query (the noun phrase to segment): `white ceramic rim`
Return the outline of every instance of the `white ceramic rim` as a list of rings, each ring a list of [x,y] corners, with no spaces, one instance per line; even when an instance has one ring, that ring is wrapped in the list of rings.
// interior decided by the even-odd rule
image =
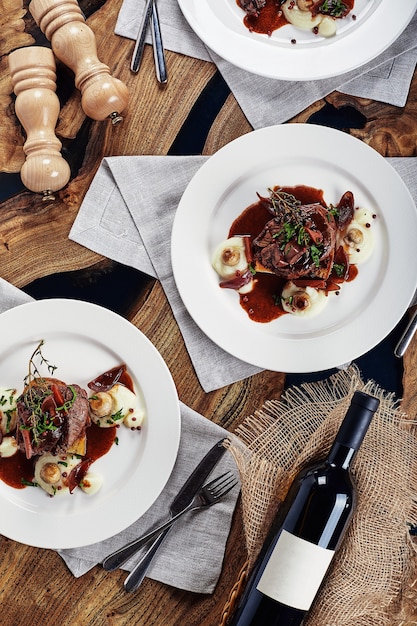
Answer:
[[[386,50],[401,34],[412,18],[417,8],[417,0],[403,0],[396,4],[394,11],[392,0],[356,0],[353,12],[338,22],[337,36],[324,38],[288,25],[277,30],[270,36],[250,32],[243,23],[244,13],[234,0],[178,0],[179,5],[191,28],[208,47],[220,56],[234,65],[258,75],[286,81],[310,81],[341,75],[364,65]],[[297,43],[290,43],[295,39]]]
[[[118,429],[119,444],[92,465],[91,470],[100,473],[105,482],[97,494],[89,496],[78,489],[71,495],[50,497],[40,488],[15,489],[0,481],[0,533],[14,540],[37,547],[60,549],[78,547],[104,540],[123,530],[146,512],[160,494],[170,475],[177,456],[181,429],[178,397],[170,372],[158,351],[140,330],[119,315],[97,305],[75,300],[52,299],[27,303],[9,310],[0,315],[0,382],[1,386],[22,388],[29,357],[40,338],[45,340],[44,353],[50,362],[58,366],[55,375],[69,383],[74,382],[85,388],[88,381],[111,367],[125,362],[133,380],[136,392],[142,394],[147,410],[147,416],[141,432],[132,432],[123,426]]]
[[[287,124],[256,130],[229,143],[206,161],[193,178],[184,193],[177,209],[172,232],[172,262],[175,280],[181,297],[190,315],[208,337],[226,351],[242,360],[265,369],[294,373],[321,371],[349,362],[369,351],[389,334],[404,314],[415,292],[417,283],[417,255],[400,252],[414,249],[417,233],[417,212],[409,190],[393,167],[377,152],[359,140],[343,132],[320,126],[304,124]],[[323,189],[326,202],[336,204],[347,189],[353,190],[356,205],[365,206],[378,216],[372,225],[376,242],[371,258],[359,268],[359,275],[353,282],[344,284],[339,297],[334,296],[320,315],[309,320],[287,315],[266,324],[252,322],[240,305],[236,291],[219,288],[219,277],[211,266],[212,254],[218,243],[226,238],[232,221],[248,206],[257,200],[256,192],[263,193],[272,185],[308,185]]]

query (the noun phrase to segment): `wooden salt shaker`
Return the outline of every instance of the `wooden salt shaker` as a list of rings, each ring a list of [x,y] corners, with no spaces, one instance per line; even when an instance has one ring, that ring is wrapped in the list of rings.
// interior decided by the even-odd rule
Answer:
[[[85,114],[95,120],[104,120],[109,116],[114,125],[122,121],[121,112],[126,108],[129,98],[128,89],[123,82],[111,76],[109,67],[98,60],[95,35],[88,25],[76,0],[32,0],[29,6],[29,10],[40,28],[52,45],[52,49],[56,57],[66,65],[72,69],[75,75],[75,86],[81,91],[82,97],[81,103]]]
[[[54,200],[53,192],[60,190],[66,185],[70,177],[70,167],[59,152],[63,146],[55,134],[55,128],[59,115],[60,105],[56,92],[56,72],[54,55],[49,48],[32,46],[18,49],[10,53],[8,59],[13,88],[16,95],[15,108],[16,114],[26,132],[26,141],[23,147],[26,156],[26,160],[21,169],[21,178],[23,183],[29,190],[43,194],[45,200]]]

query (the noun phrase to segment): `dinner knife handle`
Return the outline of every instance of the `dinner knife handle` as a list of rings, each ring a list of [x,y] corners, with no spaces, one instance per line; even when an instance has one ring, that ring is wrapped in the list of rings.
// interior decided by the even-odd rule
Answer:
[[[192,474],[187,480],[171,505],[171,517],[166,523],[147,534],[134,540],[107,556],[102,563],[103,568],[108,571],[113,571],[122,565],[142,547],[157,537],[163,532],[167,531],[174,521],[193,506],[193,497],[201,486],[203,485],[206,478],[213,469],[223,455],[226,449],[224,445],[226,438],[223,438],[212,447],[194,470]],[[172,511],[177,512],[177,515],[172,516]]]
[[[127,577],[124,583],[124,589],[128,592],[132,592],[137,590],[141,584],[152,561],[160,546],[161,545],[170,529],[170,527],[162,532],[153,542],[145,554],[135,566]]]
[[[112,553],[103,560],[102,564],[103,568],[107,571],[113,571],[120,567],[132,556],[142,547],[147,543],[151,541],[152,537],[143,542],[142,538],[134,540],[121,548]],[[154,534],[152,538],[155,538]]]
[[[407,326],[402,335],[396,346],[394,351],[394,355],[399,358],[403,356],[411,341],[417,329],[417,308],[407,325]]]
[[[112,571],[124,563],[136,552],[142,547],[160,535],[164,531],[168,529],[184,514],[196,508],[195,503],[196,501],[193,499],[188,506],[161,525],[148,533],[129,543],[104,559],[102,564],[105,570]]]
[[[167,83],[167,73],[166,64],[159,18],[156,0],[153,0],[152,5],[152,35],[155,69],[157,80],[162,84]]]

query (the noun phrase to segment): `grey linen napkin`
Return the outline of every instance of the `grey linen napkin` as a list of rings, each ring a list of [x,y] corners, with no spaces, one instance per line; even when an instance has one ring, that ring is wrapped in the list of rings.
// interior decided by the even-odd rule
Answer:
[[[417,60],[417,13],[399,38],[379,56],[361,67],[342,75],[321,80],[292,82],[270,79],[255,75],[239,68],[226,61],[209,49],[204,44],[191,29],[184,17],[176,0],[158,0],[158,4],[164,45],[167,49],[193,57],[214,62],[227,83],[253,128],[259,128],[285,122],[315,102],[335,90],[360,97],[374,99],[397,106],[404,106]],[[137,37],[143,6],[137,4],[137,0],[124,0],[118,18],[115,29],[116,34],[133,39]],[[148,35],[147,42],[152,42]]]
[[[178,588],[198,593],[212,593],[215,587],[221,572],[226,543],[239,490],[238,485],[215,506],[206,510],[187,514],[176,522],[174,528],[166,537],[148,571],[147,575],[151,578]],[[58,551],[73,574],[78,577],[84,574],[102,561],[109,554],[163,522],[169,517],[169,505],[190,474],[209,449],[218,441],[227,435],[226,431],[181,403],[182,430],[178,456],[172,473],[163,491],[154,504],[140,519],[116,536],[96,544],[75,549],[67,549]],[[214,470],[211,477],[215,477],[225,471],[232,470],[237,477],[237,468],[230,453],[226,451],[224,456]],[[132,557],[122,568],[130,571],[147,548],[143,548],[138,556]],[[131,497],[140,497],[140,485],[136,494]]]
[[[148,572],[151,578],[176,587],[199,593],[209,593],[213,592],[221,572],[225,549],[235,507],[239,493],[238,484],[223,500],[206,511],[187,514],[185,518],[177,522],[175,530],[168,534]],[[132,525],[114,537],[99,543],[79,548],[58,551],[72,573],[78,578],[103,560],[111,552],[163,522],[168,516],[170,503],[182,485],[206,453],[214,444],[228,435],[227,431],[180,402],[181,420],[181,435],[179,449],[175,465],[164,489],[150,509]],[[0,278],[0,314],[14,307],[34,300],[26,293]],[[227,451],[212,473],[213,477],[229,469],[238,477],[237,469],[231,454]],[[136,561],[134,557],[122,568],[131,570]],[[136,494],[131,497],[140,497],[140,485]]]
[[[142,271],[160,280],[175,316],[197,375],[204,390],[208,392],[252,375],[260,370],[231,356],[212,342],[199,328],[190,317],[179,295],[172,272],[170,248],[171,231],[176,209],[186,186],[196,172],[209,157],[197,156],[132,156],[128,157],[113,157],[104,159],[86,195],[69,235],[71,239],[102,255]],[[417,204],[417,158],[398,158],[387,159],[403,178]]]
[[[208,157],[140,156],[136,157],[113,157],[104,159],[86,195],[69,235],[71,239],[102,255],[135,268],[159,279],[166,294],[184,339],[189,354],[201,385],[206,393],[258,373],[260,369],[233,357],[213,343],[198,327],[189,315],[179,295],[172,272],[170,247],[171,231],[176,209],[187,184]]]
[[[24,304],[33,300],[30,296],[6,281],[0,277],[0,314],[9,309],[19,305]]]

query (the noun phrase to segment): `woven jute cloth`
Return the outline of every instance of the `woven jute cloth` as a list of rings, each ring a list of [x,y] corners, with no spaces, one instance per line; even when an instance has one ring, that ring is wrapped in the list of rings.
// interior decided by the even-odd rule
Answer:
[[[361,390],[380,398],[380,405],[352,467],[352,473],[358,489],[358,504],[347,534],[330,567],[325,581],[305,622],[306,626],[409,626],[417,624],[417,546],[409,530],[417,524],[417,439],[415,421],[401,411],[393,395],[379,388],[373,381],[363,382],[359,370],[352,366],[321,382],[288,389],[279,400],[268,401],[253,415],[247,418],[232,438],[230,448],[240,472],[242,484],[242,501],[249,570],[259,552],[271,523],[295,475],[306,463],[323,458],[330,448],[355,390]]]

